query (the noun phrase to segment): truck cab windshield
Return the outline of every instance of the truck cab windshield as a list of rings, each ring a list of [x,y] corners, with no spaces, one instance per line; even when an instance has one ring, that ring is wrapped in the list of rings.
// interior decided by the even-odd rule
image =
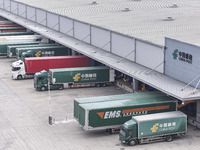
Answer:
[[[44,80],[44,77],[38,77],[37,79],[39,80],[37,81]]]
[[[122,125],[121,127],[120,134],[124,136],[127,135],[128,132],[126,128]]]
[[[21,69],[21,67],[12,67],[12,71],[17,71]]]

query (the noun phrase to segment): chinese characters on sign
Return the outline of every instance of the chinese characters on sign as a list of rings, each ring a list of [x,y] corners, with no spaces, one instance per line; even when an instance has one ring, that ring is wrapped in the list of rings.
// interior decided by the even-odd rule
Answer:
[[[178,60],[186,62],[190,64],[192,64],[193,56],[190,54],[180,51],[177,49],[176,48],[172,54],[172,55],[175,60],[179,59]]]
[[[42,52],[42,55],[45,56],[54,56],[54,51],[46,51]]]
[[[81,74],[81,80],[84,81],[89,80],[87,81],[92,80],[96,80],[97,76],[97,74],[96,73],[92,73],[90,74]]]
[[[176,125],[176,122],[171,122],[169,123],[164,123],[159,125],[159,131],[165,131],[170,130],[174,130]]]
[[[179,60],[184,61],[188,63],[192,64],[192,55],[184,52],[179,51]]]

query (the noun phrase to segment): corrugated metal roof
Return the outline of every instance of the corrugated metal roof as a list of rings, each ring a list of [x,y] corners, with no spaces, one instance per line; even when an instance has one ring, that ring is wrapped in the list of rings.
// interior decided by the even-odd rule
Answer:
[[[90,4],[94,1],[90,0],[33,0],[16,0],[16,1],[25,3],[29,5],[41,8],[49,11],[76,19],[85,22],[102,27],[128,35],[151,42],[160,45],[164,45],[164,37],[168,37],[180,40],[191,44],[200,45],[199,39],[200,35],[200,4],[198,0],[156,0],[96,0],[97,4]],[[131,11],[126,11],[128,9]],[[172,20],[169,18],[172,17]]]

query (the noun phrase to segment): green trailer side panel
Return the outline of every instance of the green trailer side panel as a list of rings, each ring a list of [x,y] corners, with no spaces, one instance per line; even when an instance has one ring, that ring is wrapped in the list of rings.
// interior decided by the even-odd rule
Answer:
[[[61,52],[56,52],[59,53],[64,53],[64,54],[68,52],[66,47],[62,46],[58,46],[57,44],[41,44],[40,46],[30,47],[20,48],[16,48],[16,55],[17,59],[20,59],[22,55],[23,52],[26,52],[30,50],[35,54],[40,51],[42,52],[49,51],[47,52],[52,51],[58,51],[56,50],[60,51],[61,49]],[[55,56],[57,56],[56,54]]]
[[[52,83],[69,83],[67,82],[76,83],[84,83],[101,82],[108,82],[110,77],[110,68],[108,67],[82,67],[80,68],[76,68],[58,69],[51,69],[50,72],[49,70]]]
[[[26,28],[22,27],[0,27],[0,33],[4,33],[4,30],[8,30],[6,31],[11,30],[26,30]]]
[[[121,100],[136,99],[148,97],[149,98],[153,97],[157,97],[166,96],[166,94],[159,92],[143,92],[141,93],[137,93],[125,94],[115,95],[103,96],[93,97],[77,98],[74,99],[74,117],[78,119],[78,115],[79,111],[78,108],[79,108],[79,104],[92,103],[99,102],[114,101]]]
[[[10,43],[12,42],[8,43],[10,42],[6,43],[0,43],[0,54],[7,54],[7,46],[18,45],[30,44],[33,42],[16,42]]]
[[[86,110],[84,108],[80,107],[79,112],[80,112],[79,115],[79,119],[80,117],[79,121],[80,125],[84,127],[85,126],[86,118],[85,119]]]
[[[94,127],[107,126],[116,125],[120,125],[124,123],[132,118],[132,116],[138,115],[158,113],[171,111],[175,111],[176,109],[176,103],[170,102],[172,103],[154,104],[153,104],[137,106],[119,107],[107,109],[93,110],[92,109],[89,113],[89,126]],[[154,110],[144,111],[129,113],[124,113],[125,110],[134,109],[136,110],[141,108],[149,108],[152,107],[156,107]],[[169,108],[157,110],[155,109],[164,106],[169,106]],[[100,112],[103,112],[103,117],[101,118],[98,114],[102,113]]]
[[[0,33],[0,36],[8,36],[21,35],[32,35],[36,33],[33,32],[7,32],[3,33]]]
[[[9,57],[13,57],[16,56],[16,48],[30,47],[39,45],[41,44],[38,44],[42,42],[36,41],[31,43],[26,43],[22,44],[24,43],[17,45],[11,46],[7,46],[7,54]]]
[[[164,119],[158,120],[146,121],[139,123],[138,138],[142,138],[152,136],[154,136],[168,134],[172,133],[172,134],[180,132],[186,132],[187,125],[187,118],[185,117],[176,117],[174,118]]]

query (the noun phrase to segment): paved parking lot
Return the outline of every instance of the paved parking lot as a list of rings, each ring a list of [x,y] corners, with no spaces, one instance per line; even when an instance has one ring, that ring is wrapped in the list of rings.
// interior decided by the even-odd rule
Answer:
[[[16,59],[9,59],[5,57],[0,57],[0,65],[1,63],[0,71],[0,116],[0,150],[127,150],[131,149],[142,150],[158,149],[167,150],[187,150],[191,149],[196,150],[200,149],[200,130],[196,130],[192,127],[188,125],[188,131],[186,135],[182,137],[178,137],[171,142],[161,142],[148,144],[138,145],[134,147],[123,145],[119,142],[117,134],[110,135],[104,131],[85,132],[73,118],[73,98],[78,97],[87,97],[105,95],[110,95],[126,93],[124,90],[122,90],[115,86],[96,88],[80,88],[51,91],[52,115],[55,120],[55,125],[48,125],[48,118],[50,109],[49,100],[49,92],[38,92],[33,89],[33,80],[22,80],[20,81],[11,79],[11,69],[10,64]]]

